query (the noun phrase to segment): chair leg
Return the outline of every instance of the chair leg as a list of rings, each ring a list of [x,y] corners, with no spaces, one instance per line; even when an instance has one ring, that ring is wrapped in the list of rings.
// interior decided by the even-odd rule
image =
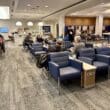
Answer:
[[[49,74],[43,66],[42,71],[42,73],[46,79],[49,79]]]
[[[60,96],[60,78],[58,76],[58,93]]]
[[[110,65],[108,68],[108,75],[107,77],[109,80],[110,76]]]

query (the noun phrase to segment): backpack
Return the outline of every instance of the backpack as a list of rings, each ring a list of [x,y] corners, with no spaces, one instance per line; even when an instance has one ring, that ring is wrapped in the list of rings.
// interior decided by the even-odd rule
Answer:
[[[39,66],[39,68],[46,67],[47,66],[47,62],[48,56],[47,54],[41,54],[38,59],[36,64],[38,68]]]

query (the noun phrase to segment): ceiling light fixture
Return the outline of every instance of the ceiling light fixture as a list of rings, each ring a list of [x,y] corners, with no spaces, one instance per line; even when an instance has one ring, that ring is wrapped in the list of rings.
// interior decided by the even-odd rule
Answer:
[[[48,8],[50,6],[47,5],[44,7]]]
[[[38,22],[38,26],[43,26],[43,22]]]
[[[29,26],[33,26],[33,22],[30,21],[26,24]]]
[[[32,6],[30,5],[32,4],[27,4],[28,7]]]
[[[17,21],[16,24],[16,26],[22,26],[22,22],[21,21]]]

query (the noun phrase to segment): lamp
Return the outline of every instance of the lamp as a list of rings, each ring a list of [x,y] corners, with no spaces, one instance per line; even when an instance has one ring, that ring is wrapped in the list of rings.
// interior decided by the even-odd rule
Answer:
[[[30,21],[26,24],[29,26],[33,26],[33,22]]]
[[[16,24],[16,26],[22,26],[22,22],[21,21],[17,21]]]
[[[38,26],[43,26],[43,22],[38,22]]]

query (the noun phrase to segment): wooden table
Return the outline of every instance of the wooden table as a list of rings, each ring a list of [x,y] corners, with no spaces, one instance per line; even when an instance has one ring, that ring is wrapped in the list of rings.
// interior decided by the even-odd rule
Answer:
[[[81,78],[81,86],[85,88],[90,88],[95,86],[95,77],[96,67],[94,66],[83,62],[83,72]]]
[[[70,56],[70,57],[68,58],[73,59],[75,60],[83,63],[83,72],[81,76],[81,87],[88,88],[94,87],[95,85],[95,79],[96,67],[87,63],[86,63],[82,61],[80,61],[80,60]]]

